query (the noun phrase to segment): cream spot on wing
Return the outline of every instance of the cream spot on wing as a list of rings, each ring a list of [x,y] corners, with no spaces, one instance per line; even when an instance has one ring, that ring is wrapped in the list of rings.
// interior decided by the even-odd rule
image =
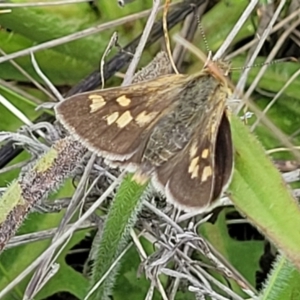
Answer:
[[[131,115],[130,111],[125,111],[118,119],[116,122],[119,128],[124,128],[126,126],[132,121],[133,117]]]
[[[126,97],[127,96],[123,95],[119,97],[115,100],[119,103],[120,106],[125,107],[129,105],[130,105],[131,101],[131,99]]]
[[[201,179],[202,182],[205,182],[208,178],[209,177],[212,175],[212,168],[210,166],[206,166],[203,170],[203,171]]]
[[[191,147],[189,152],[190,156],[190,158],[192,158],[196,155],[198,148],[196,143],[193,143]]]
[[[92,103],[90,105],[90,111],[91,113],[95,112],[103,107],[106,103],[106,102],[102,96],[96,94],[92,94],[87,97],[91,100]]]
[[[206,158],[207,158],[209,154],[209,150],[208,149],[204,149],[202,152],[202,153],[201,157],[205,159]]]
[[[212,122],[211,129],[211,134],[214,134],[216,132],[217,128],[217,122],[215,120]]]
[[[136,123],[141,127],[147,125],[149,123],[157,116],[158,112],[150,112],[148,115],[146,111],[144,111],[137,115],[137,117],[135,119]]]
[[[198,177],[199,165],[199,156],[198,156],[193,159],[192,160],[189,166],[188,173],[191,173],[191,177],[192,179]]]
[[[116,112],[112,113],[112,114],[105,117],[106,121],[107,121],[107,125],[111,125],[112,124],[117,120],[119,116],[119,112]]]
[[[137,170],[134,174],[131,180],[134,181],[136,181],[138,184],[143,185],[147,183],[148,180],[149,182],[149,176],[141,171],[142,170]]]

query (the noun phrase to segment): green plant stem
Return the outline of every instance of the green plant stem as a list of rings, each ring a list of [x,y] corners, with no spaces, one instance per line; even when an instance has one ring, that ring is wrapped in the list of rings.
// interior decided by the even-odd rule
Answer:
[[[91,280],[90,282],[92,287],[98,282],[111,266],[128,243],[130,231],[135,224],[138,214],[142,207],[142,201],[145,197],[145,193],[148,182],[143,185],[139,184],[132,179],[132,174],[128,174],[123,180],[113,201],[108,214],[101,237],[101,240],[99,246],[95,245],[94,265],[93,266]],[[100,287],[92,295],[90,299],[107,299],[114,284],[119,265],[119,263],[111,272]]]

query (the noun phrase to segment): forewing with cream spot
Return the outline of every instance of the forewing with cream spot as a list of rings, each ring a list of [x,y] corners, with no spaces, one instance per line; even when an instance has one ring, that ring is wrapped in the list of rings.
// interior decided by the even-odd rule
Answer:
[[[183,75],[173,75],[163,76],[154,80],[125,87],[119,87],[84,93],[73,96],[58,104],[55,108],[56,114],[58,119],[74,137],[80,140],[88,149],[106,157],[112,160],[125,160],[131,157],[139,149],[140,145],[144,145],[143,141],[148,138],[149,130],[154,127],[161,115],[165,114],[172,109],[173,100],[177,98],[175,94],[180,93],[182,84],[182,79],[188,77]]]
[[[187,210],[195,210],[202,211],[215,204],[211,202],[217,199],[230,179],[232,173],[233,159],[231,135],[230,128],[225,107],[226,106],[225,99],[227,95],[226,89],[217,89],[216,95],[212,95],[212,101],[219,101],[218,107],[214,110],[207,123],[205,124],[200,121],[199,125],[192,138],[184,150],[175,155],[168,163],[158,167],[153,178],[154,186],[160,189],[164,187],[167,199],[176,205]]]

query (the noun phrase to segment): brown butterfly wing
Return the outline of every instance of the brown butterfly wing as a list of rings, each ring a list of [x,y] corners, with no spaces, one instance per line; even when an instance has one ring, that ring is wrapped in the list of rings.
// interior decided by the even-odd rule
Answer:
[[[109,159],[123,160],[129,158],[135,153],[148,137],[149,130],[157,123],[161,115],[165,114],[172,109],[172,103],[177,97],[173,95],[180,92],[182,79],[186,77],[182,75],[166,75],[154,80],[125,87],[120,87],[85,93],[73,96],[58,104],[55,108],[56,114],[58,119],[73,136],[78,139],[90,150],[102,155]]]
[[[233,146],[230,125],[227,115],[227,112],[225,111],[222,118],[219,129],[216,142],[215,159],[215,183],[213,195],[212,199],[217,199],[221,194],[224,189],[227,185],[231,178],[233,169]]]
[[[229,180],[232,169],[232,156],[231,135],[229,123],[227,117],[223,111],[225,106],[221,105],[214,112],[206,124],[200,124],[197,131],[185,149],[177,154],[167,163],[158,168],[154,177],[154,185],[159,188],[164,187],[167,199],[180,207],[189,210],[193,209],[202,210],[210,206],[215,199],[219,196],[225,183]]]

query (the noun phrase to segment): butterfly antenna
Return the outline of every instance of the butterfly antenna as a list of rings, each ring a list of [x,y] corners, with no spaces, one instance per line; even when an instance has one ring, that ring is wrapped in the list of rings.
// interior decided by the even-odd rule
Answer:
[[[209,54],[211,51],[209,47],[208,42],[206,37],[205,32],[200,19],[198,15],[196,16],[197,18],[198,27],[202,36],[204,43],[206,49]]]
[[[258,63],[253,65],[241,67],[231,68],[231,70],[243,70],[255,67],[258,67],[267,66],[279,63],[291,61],[295,62],[299,62],[296,58],[292,57],[286,57],[288,58],[284,58],[275,60],[268,62],[262,63]]]

